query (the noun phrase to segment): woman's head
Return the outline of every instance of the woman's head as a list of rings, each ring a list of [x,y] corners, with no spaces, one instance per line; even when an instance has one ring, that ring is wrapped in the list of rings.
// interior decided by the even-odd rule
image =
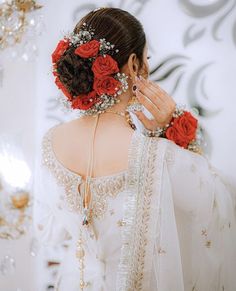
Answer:
[[[77,24],[74,29],[75,34],[79,32],[84,22],[85,23],[94,29],[94,39],[98,40],[105,38],[107,42],[114,44],[115,48],[119,50],[117,53],[112,56],[118,64],[120,70],[123,71],[133,79],[135,75],[140,74],[147,78],[148,72],[148,67],[146,54],[147,50],[145,33],[141,24],[135,17],[128,12],[117,8],[102,8],[91,12],[90,12],[81,19]],[[90,87],[91,83],[88,75],[86,79],[86,69],[82,73],[84,78],[81,79],[81,72],[76,74],[76,67],[81,66],[81,61],[74,53],[74,49],[72,47],[66,51],[61,59],[58,63],[58,71],[60,79],[68,89],[69,92],[75,95],[88,92],[91,88]]]

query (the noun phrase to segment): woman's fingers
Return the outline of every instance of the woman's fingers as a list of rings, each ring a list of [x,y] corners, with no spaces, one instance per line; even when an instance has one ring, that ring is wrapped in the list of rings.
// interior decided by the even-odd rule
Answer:
[[[140,76],[141,80],[140,81],[137,77],[137,85],[141,92],[148,98],[160,109],[163,107],[163,103],[164,103],[166,108],[169,108],[170,111],[173,111],[176,105],[172,97],[160,87],[160,86],[153,82],[149,80],[146,80]]]
[[[165,101],[165,96],[169,96],[159,85],[154,82],[150,80],[148,80],[147,83],[150,87],[150,89],[159,94],[159,97]]]
[[[153,91],[156,90],[157,94],[160,94],[158,95],[161,101],[162,99],[163,101],[166,105],[166,106],[170,108],[171,111],[174,111],[176,104],[172,97],[166,92],[158,85],[155,82],[149,81],[148,82],[150,86],[150,87]]]
[[[159,93],[155,87],[155,90],[152,90],[150,85],[147,83],[138,79],[136,83],[139,90],[144,95],[148,98],[149,98],[151,102],[159,108],[163,102],[164,101],[160,98],[159,97],[160,91]]]
[[[155,120],[152,124],[156,126],[156,127],[159,126],[159,127],[164,126],[170,121],[172,114],[173,113],[168,111],[165,106],[162,105],[161,109],[158,108],[151,102],[143,94],[137,90],[136,93],[136,95],[139,101],[153,116]]]
[[[139,119],[147,129],[153,130],[157,127],[163,127],[170,123],[176,106],[176,104],[172,97],[162,89],[158,85],[151,81],[148,81],[144,79],[140,80],[137,77],[136,81],[137,87],[136,96],[141,104],[151,113],[154,119],[150,119],[146,117],[144,113],[138,113],[136,114]]]
[[[156,121],[156,126],[164,126],[168,123],[169,123],[172,118],[173,111],[168,104],[163,103],[158,108],[142,93],[138,90],[136,90],[136,95],[139,101],[153,116]]]
[[[144,94],[137,89],[136,92],[136,96],[138,100],[155,118],[156,116],[156,115],[159,110],[159,108],[154,105]]]

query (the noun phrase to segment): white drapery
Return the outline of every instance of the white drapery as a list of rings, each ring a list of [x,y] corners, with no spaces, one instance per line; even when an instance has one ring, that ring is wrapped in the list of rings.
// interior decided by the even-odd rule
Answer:
[[[133,138],[129,156],[129,167],[127,172],[126,187],[124,191],[107,203],[112,203],[117,215],[121,215],[124,223],[121,230],[122,240],[117,237],[117,228],[109,228],[109,237],[103,223],[97,225],[101,234],[112,239],[96,242],[101,247],[109,249],[109,244],[117,244],[114,249],[120,248],[120,252],[114,253],[113,266],[114,271],[106,274],[109,281],[113,283],[112,287],[104,282],[99,282],[100,290],[112,290],[189,291],[236,291],[236,277],[234,273],[236,266],[236,239],[235,196],[230,187],[204,157],[176,146],[173,142],[160,138],[147,138],[137,132]],[[80,214],[73,212],[69,212],[61,196],[65,195],[63,187],[63,176],[59,185],[45,166],[41,166],[41,159],[39,159],[35,178],[35,189],[34,222],[36,234],[43,243],[57,244],[70,237],[69,248],[73,254],[74,243],[78,236],[78,230],[81,223]],[[65,283],[59,290],[76,290],[79,279],[77,270],[73,272],[73,268],[77,269],[76,262],[68,256],[60,273]],[[99,264],[91,265],[86,268],[92,270],[89,276],[93,279],[92,273],[96,273],[95,267]],[[84,290],[97,290],[93,284]],[[104,262],[112,258],[103,257]]]

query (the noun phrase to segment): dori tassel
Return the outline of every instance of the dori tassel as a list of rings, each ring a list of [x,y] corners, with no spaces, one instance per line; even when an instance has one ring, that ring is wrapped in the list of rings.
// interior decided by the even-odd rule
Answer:
[[[96,119],[93,132],[91,146],[91,153],[89,159],[88,165],[86,178],[84,187],[83,196],[83,210],[82,225],[84,226],[88,226],[90,223],[91,225],[92,217],[92,207],[91,203],[92,197],[90,187],[91,178],[93,169],[94,157],[94,142],[95,134],[98,122],[99,115],[96,116]]]
[[[91,220],[91,215],[90,206],[89,208],[91,197],[89,183],[90,181],[89,176],[85,183],[84,193],[83,210],[83,214],[82,225],[84,226],[88,226],[90,224]]]
[[[82,211],[84,212],[83,216],[82,225],[88,225],[89,224],[88,215],[88,209],[86,208]]]
[[[83,214],[82,225],[84,226],[88,226],[91,222],[91,212],[88,208],[84,208],[83,210]]]

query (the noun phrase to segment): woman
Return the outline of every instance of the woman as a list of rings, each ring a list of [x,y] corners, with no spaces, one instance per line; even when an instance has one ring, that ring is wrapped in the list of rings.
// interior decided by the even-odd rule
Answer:
[[[234,272],[236,265],[236,237],[234,199],[229,187],[219,176],[204,157],[191,151],[191,139],[195,137],[197,121],[190,113],[176,109],[174,100],[156,84],[148,80],[147,44],[142,26],[137,19],[125,11],[115,8],[101,8],[87,14],[76,26],[73,33],[61,40],[52,56],[55,79],[58,88],[63,91],[63,105],[78,111],[81,117],[53,127],[45,134],[42,144],[42,154],[36,165],[35,186],[34,223],[36,233],[41,243],[54,245],[67,240],[69,247],[61,265],[56,288],[61,291],[94,290],[197,291],[236,291],[236,279]],[[135,114],[143,125],[143,130],[133,130],[137,127],[133,122]],[[187,130],[179,134],[181,121]],[[151,113],[151,117],[140,111],[143,107]]]

